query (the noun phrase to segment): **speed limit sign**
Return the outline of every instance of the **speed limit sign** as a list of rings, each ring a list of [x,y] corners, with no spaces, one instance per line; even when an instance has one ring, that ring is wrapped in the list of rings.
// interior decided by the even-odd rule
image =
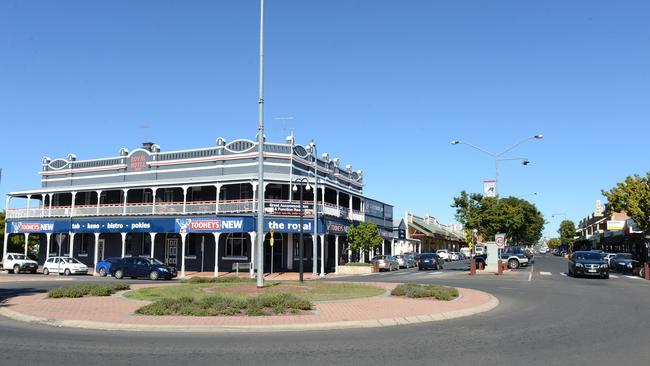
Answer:
[[[505,244],[505,234],[496,234],[495,237],[496,245],[498,249],[504,248]]]

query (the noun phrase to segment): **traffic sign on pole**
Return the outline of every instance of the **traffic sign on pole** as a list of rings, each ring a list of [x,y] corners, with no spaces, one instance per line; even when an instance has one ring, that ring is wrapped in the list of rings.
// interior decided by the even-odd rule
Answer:
[[[497,248],[501,249],[504,248],[505,244],[505,234],[501,233],[495,235],[495,240]]]

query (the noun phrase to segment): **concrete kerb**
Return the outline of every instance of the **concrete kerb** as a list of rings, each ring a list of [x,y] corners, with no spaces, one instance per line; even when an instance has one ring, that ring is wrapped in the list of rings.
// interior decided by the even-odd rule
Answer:
[[[351,329],[387,327],[401,325],[408,325],[447,320],[476,315],[496,308],[499,304],[499,300],[489,293],[490,300],[486,303],[465,309],[434,313],[427,315],[355,321],[346,321],[315,323],[289,324],[257,325],[165,325],[115,323],[75,320],[65,320],[51,319],[33,316],[17,312],[5,307],[0,307],[0,315],[16,321],[56,327],[74,328],[94,330],[112,331],[153,332],[212,333],[252,333],[275,332],[310,331],[340,330]]]

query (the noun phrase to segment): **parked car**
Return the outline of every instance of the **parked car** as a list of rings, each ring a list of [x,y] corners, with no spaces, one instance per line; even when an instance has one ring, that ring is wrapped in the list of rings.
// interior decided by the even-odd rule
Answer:
[[[548,248],[546,247],[541,247],[539,250],[539,254],[546,254],[548,252]]]
[[[167,280],[177,277],[177,271],[174,267],[165,265],[165,264],[155,259],[140,257],[126,257],[114,262],[110,266],[110,273],[117,279],[121,279],[125,277],[137,278],[146,277],[152,280],[156,280],[160,278]]]
[[[395,258],[396,258],[398,262],[399,268],[406,268],[406,269],[417,266],[416,265],[415,260],[412,256],[406,254],[402,255],[396,255]]]
[[[450,260],[453,261],[458,261],[460,258],[460,256],[458,252],[450,252],[449,255]]]
[[[57,273],[66,275],[77,274],[87,274],[88,270],[87,266],[76,259],[72,257],[62,257],[54,256],[56,257],[51,257],[46,260],[43,266],[43,274],[48,275],[51,273]]]
[[[103,277],[105,277],[110,274],[111,275],[114,273],[111,271],[111,267],[113,263],[117,263],[123,259],[119,257],[110,257],[112,258],[107,258],[98,262],[95,269],[98,274]]]
[[[606,261],[600,253],[587,251],[578,251],[569,256],[568,271],[569,276],[575,277],[582,276],[598,276],[605,279],[609,279],[609,266]]]
[[[501,256],[501,261],[508,263],[508,268],[513,269],[517,269],[523,266],[527,266],[532,259],[532,254],[524,248],[519,246],[508,246],[503,249]]]
[[[466,259],[470,257],[470,251],[469,247],[464,247],[460,249],[460,253],[462,257],[462,259]]]
[[[477,255],[481,255],[485,253],[485,247],[483,246],[476,246],[475,250],[475,254]]]
[[[487,253],[483,254],[482,254],[474,256],[474,258],[475,264],[477,268],[484,268],[486,267],[487,257]]]
[[[618,253],[610,260],[609,265],[611,271],[626,272],[631,272],[634,267],[638,267],[638,261],[633,259],[632,254],[626,253]]]
[[[396,258],[392,256],[388,255],[378,255],[372,258],[372,264],[373,266],[377,265],[380,271],[385,270],[391,271],[399,269],[399,264]]]
[[[560,250],[558,248],[554,248],[556,249],[553,249],[551,253],[555,256],[559,256],[560,254]]]
[[[449,251],[446,249],[440,249],[436,251],[436,253],[442,260],[449,261],[450,259],[449,255]]]
[[[604,255],[603,257],[607,262],[611,270],[612,265],[611,260],[617,255],[614,253],[604,253]]]
[[[421,253],[418,265],[418,270],[424,270],[429,269],[436,270],[440,270],[444,268],[444,261],[441,256],[436,253]]]
[[[37,272],[38,267],[38,263],[30,259],[23,254],[15,253],[6,253],[3,258],[3,260],[0,264],[0,268],[8,271],[11,273],[18,274],[21,272],[28,272],[33,274]]]

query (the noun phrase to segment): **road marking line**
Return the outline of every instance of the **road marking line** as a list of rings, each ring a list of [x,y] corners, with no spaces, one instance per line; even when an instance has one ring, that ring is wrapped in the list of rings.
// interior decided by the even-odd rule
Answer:
[[[640,277],[634,276],[624,275],[624,277],[632,279],[643,279]]]
[[[610,273],[610,278],[617,279],[620,277],[616,275],[611,275]]]
[[[532,271],[529,272],[528,282],[531,282],[532,280]]]
[[[567,277],[568,275],[565,273],[563,272],[559,273],[563,276]]]
[[[550,272],[545,272],[541,271],[543,272],[539,272],[541,276],[542,275],[549,276],[553,274]]]

